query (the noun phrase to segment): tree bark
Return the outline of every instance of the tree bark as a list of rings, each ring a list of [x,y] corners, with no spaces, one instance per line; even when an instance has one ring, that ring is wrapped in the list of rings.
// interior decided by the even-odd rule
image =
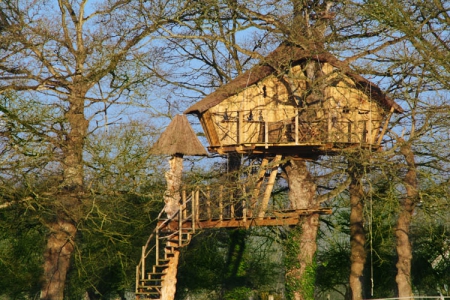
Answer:
[[[161,290],[161,300],[173,300],[175,297],[176,292],[177,274],[177,270],[179,261],[179,257],[180,251],[176,250],[175,249],[173,257],[170,258],[168,263],[168,267],[164,276],[163,277],[162,285]]]
[[[353,300],[362,300],[363,297],[362,292],[362,281],[364,266],[366,260],[365,243],[364,219],[363,212],[364,205],[363,200],[363,191],[361,179],[362,175],[361,168],[357,163],[351,163],[349,171],[349,175],[351,178],[349,189],[351,210],[350,217],[350,235],[351,257],[351,266],[349,282]]]
[[[169,162],[170,168],[165,175],[167,184],[167,188],[164,196],[165,208],[164,208],[168,218],[174,217],[179,210],[181,196],[180,192],[182,183],[183,155],[173,155]],[[177,275],[177,271],[179,259],[179,251],[174,249],[174,256],[170,258],[161,283],[161,300],[173,300],[176,292]],[[168,242],[168,246],[171,246],[175,249],[178,245],[172,242]],[[177,217],[182,217],[180,213]]]
[[[176,214],[179,209],[179,205],[181,197],[180,192],[182,182],[183,160],[183,155],[173,155],[169,162],[170,169],[165,174],[167,184],[167,188],[164,196],[165,208],[164,208],[168,218],[172,217]]]
[[[406,197],[400,201],[401,210],[398,217],[395,231],[396,241],[396,248],[398,257],[398,261],[396,265],[397,269],[396,281],[398,288],[398,296],[403,299],[413,299],[413,293],[411,283],[411,272],[412,250],[411,244],[409,239],[410,227],[412,216],[418,196],[418,188],[417,174],[415,164],[414,154],[409,143],[404,143],[399,150],[406,160],[407,166],[407,172],[404,178],[404,184],[406,191]],[[402,139],[400,142],[404,142]]]
[[[48,224],[50,233],[47,239],[46,249],[44,255],[44,266],[43,283],[40,298],[48,300],[63,300],[65,281],[70,265],[71,256],[74,249],[74,243],[77,230],[77,224],[82,215],[81,200],[83,196],[83,181],[84,177],[83,166],[83,158],[84,140],[87,134],[88,122],[85,118],[84,111],[84,96],[87,89],[83,87],[79,88],[73,88],[74,93],[69,98],[69,107],[65,114],[65,117],[70,129],[65,135],[61,143],[63,178],[58,196],[58,202],[56,205],[56,212],[55,221]]]
[[[303,218],[300,223],[293,231],[292,241],[291,245],[296,249],[285,249],[289,252],[294,250],[296,258],[296,263],[287,266],[286,276],[287,290],[295,300],[313,299],[315,276],[315,267],[314,258],[317,247],[316,239],[319,225],[319,214],[312,214]],[[315,200],[316,186],[307,168],[305,161],[301,160],[292,160],[285,166],[289,187],[289,199],[293,209],[313,209],[318,207],[318,203]]]
[[[51,233],[47,240],[47,246],[44,256],[45,260],[44,265],[44,284],[42,289],[40,299],[59,299],[63,299],[64,290],[66,277],[70,264],[71,255],[74,249],[74,238],[77,231],[75,225],[71,222],[61,218],[56,222],[50,225]]]

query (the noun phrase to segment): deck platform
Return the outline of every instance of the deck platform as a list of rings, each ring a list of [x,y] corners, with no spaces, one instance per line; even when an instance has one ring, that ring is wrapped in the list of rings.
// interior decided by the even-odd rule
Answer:
[[[320,208],[318,209],[304,209],[292,210],[274,211],[273,213],[263,217],[241,217],[217,219],[198,219],[193,224],[191,220],[182,221],[182,227],[185,228],[205,229],[212,228],[249,228],[255,226],[286,226],[298,224],[302,216],[314,214],[329,215],[333,212],[331,208]],[[175,219],[167,223],[167,220],[161,220],[158,222],[158,226],[163,226],[162,230],[164,230],[164,222],[168,230],[174,231],[178,230],[179,225],[179,221]]]

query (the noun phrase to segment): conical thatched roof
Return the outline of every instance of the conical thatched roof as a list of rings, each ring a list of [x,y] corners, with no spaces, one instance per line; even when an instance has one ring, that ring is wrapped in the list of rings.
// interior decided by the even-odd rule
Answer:
[[[185,115],[176,115],[173,119],[164,132],[163,132],[158,140],[151,149],[150,153],[154,154],[173,155],[179,154],[183,155],[200,156],[207,156],[208,154],[196,135],[189,123]]]

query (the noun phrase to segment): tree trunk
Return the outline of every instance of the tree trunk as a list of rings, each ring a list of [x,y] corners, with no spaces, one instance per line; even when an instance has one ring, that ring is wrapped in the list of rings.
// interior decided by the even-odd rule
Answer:
[[[161,291],[161,300],[174,300],[176,292],[177,274],[177,270],[179,261],[179,254],[180,254],[179,250],[174,250],[174,254],[169,260],[165,275],[163,277]]]
[[[400,201],[401,209],[398,218],[395,231],[396,241],[397,239],[396,248],[398,257],[398,261],[396,265],[397,271],[396,281],[398,286],[398,296],[403,299],[412,299],[413,293],[411,283],[411,272],[412,250],[411,244],[409,238],[410,226],[412,215],[418,195],[418,188],[417,175],[415,165],[414,155],[410,144],[406,143],[401,146],[400,151],[405,158],[408,168],[408,170],[404,178],[404,184],[406,191],[406,198]],[[404,142],[402,139],[400,142]]]
[[[42,289],[40,299],[59,300],[63,298],[66,277],[70,264],[71,255],[74,249],[73,241],[77,230],[75,224],[62,218],[50,225],[51,232],[49,237],[48,237],[46,250],[44,256],[44,284]]]
[[[167,188],[164,197],[165,207],[165,211],[168,217],[169,218],[173,217],[178,211],[181,197],[180,192],[182,182],[183,160],[183,155],[174,155],[169,161],[170,169],[166,172],[165,176],[167,184]]]
[[[165,175],[167,184],[167,188],[164,196],[165,208],[164,208],[168,218],[171,218],[175,216],[179,209],[181,197],[180,191],[182,183],[183,157],[182,155],[173,155],[169,162],[170,168]],[[176,292],[177,272],[179,257],[179,250],[174,250],[174,256],[169,259],[168,266],[165,270],[165,274],[161,283],[161,300],[173,300]],[[177,245],[172,242],[168,242],[169,246],[173,246],[175,248]],[[182,217],[180,213],[177,217]]]
[[[360,168],[356,163],[353,163],[349,171],[349,176],[351,176],[351,182],[349,187],[351,211],[350,218],[350,235],[351,257],[351,266],[349,282],[353,300],[360,300],[363,298],[362,291],[362,279],[365,261],[366,261],[365,242],[364,220],[363,211],[364,204],[363,201],[363,192],[361,180],[361,176],[362,176]]]
[[[286,254],[288,261],[286,273],[287,292],[291,294],[292,298],[296,300],[313,299],[314,295],[315,271],[315,265],[314,258],[317,247],[316,239],[319,225],[319,214],[313,214],[308,216],[303,217],[300,224],[293,230],[290,239],[287,244]],[[291,160],[285,167],[289,185],[289,199],[293,209],[311,209],[318,208],[318,204],[315,200],[316,186],[307,168],[305,161],[301,160]]]
[[[44,255],[44,268],[43,281],[40,298],[48,300],[59,300],[63,299],[66,276],[69,269],[71,256],[74,249],[74,243],[77,230],[77,222],[81,219],[82,213],[81,200],[83,196],[83,160],[82,155],[88,126],[88,122],[85,118],[84,113],[84,101],[85,89],[74,89],[74,93],[69,99],[69,108],[65,114],[66,120],[69,125],[69,129],[61,143],[63,178],[57,200],[55,221],[48,224],[50,232],[47,241],[46,249]]]

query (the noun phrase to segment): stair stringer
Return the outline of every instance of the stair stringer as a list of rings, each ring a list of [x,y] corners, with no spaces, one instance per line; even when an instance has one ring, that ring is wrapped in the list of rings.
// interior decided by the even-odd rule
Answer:
[[[161,219],[162,211],[158,218],[160,221],[158,225],[150,236],[142,250],[141,260],[136,270],[136,299],[146,299],[173,300],[176,289],[176,277],[180,252],[180,248],[187,246],[190,242],[195,231],[195,228],[183,226],[187,220],[193,225],[193,215],[183,218],[183,208],[181,205],[179,210],[171,219]],[[154,250],[155,256],[155,260],[151,270],[146,270],[146,261],[149,255]],[[149,245],[154,245],[149,249]]]

